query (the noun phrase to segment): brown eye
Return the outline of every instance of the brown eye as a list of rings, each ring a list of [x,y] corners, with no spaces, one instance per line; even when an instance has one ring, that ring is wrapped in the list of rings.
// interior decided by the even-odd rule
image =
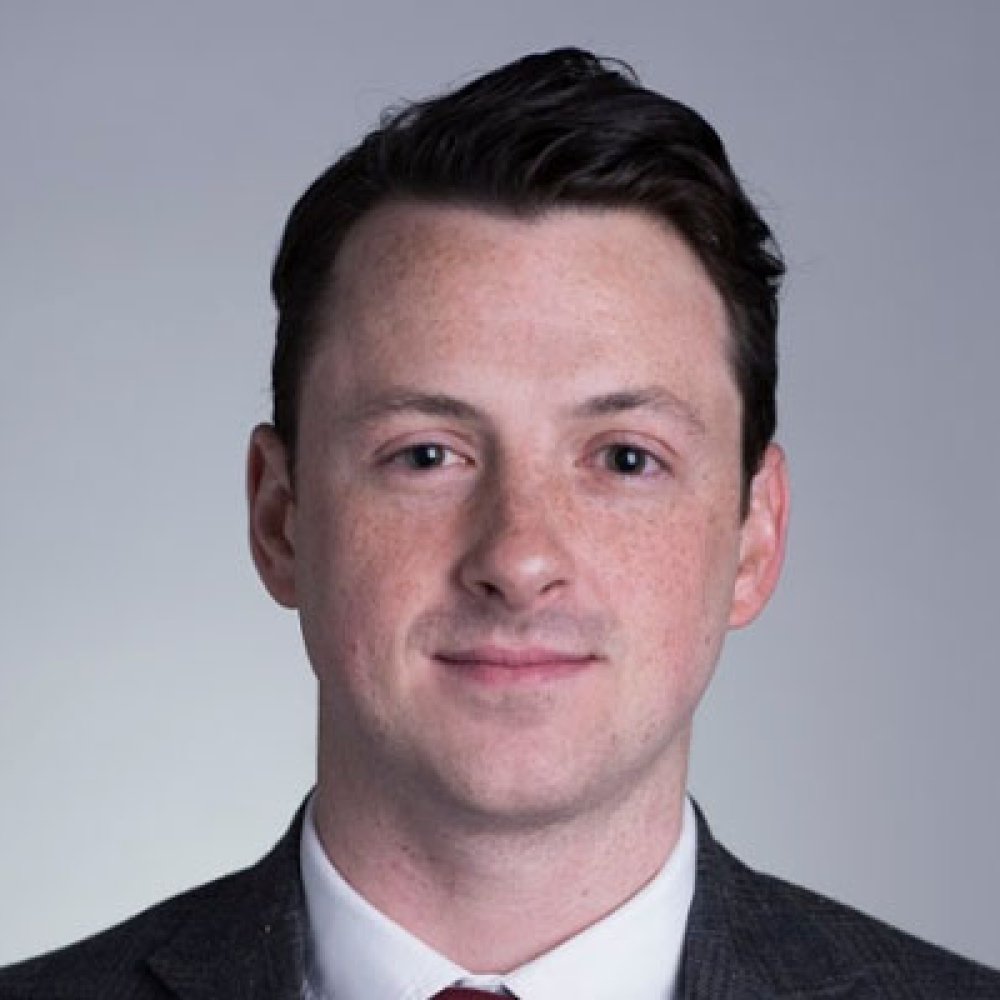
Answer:
[[[605,461],[606,465],[609,470],[622,475],[631,476],[640,476],[649,471],[652,464],[652,459],[648,452],[635,446],[621,444],[611,446],[607,449]]]
[[[416,470],[423,470],[437,468],[446,464],[448,457],[448,450],[443,446],[431,443],[420,443],[407,448],[400,456],[407,466]]]

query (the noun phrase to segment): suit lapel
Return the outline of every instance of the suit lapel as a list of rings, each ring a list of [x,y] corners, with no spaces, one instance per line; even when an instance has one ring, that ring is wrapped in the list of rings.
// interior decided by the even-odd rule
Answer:
[[[725,905],[726,885],[713,857],[715,842],[705,843],[709,832],[699,812],[698,851],[695,892],[687,927],[682,968],[682,1000],[769,1000],[776,995],[767,989],[750,966],[740,960],[731,935]]]
[[[201,892],[214,895],[210,905],[197,907],[169,941],[149,958],[150,969],[183,1000],[300,1000],[304,976],[305,916],[298,857],[304,806],[277,847],[256,866],[205,887]]]

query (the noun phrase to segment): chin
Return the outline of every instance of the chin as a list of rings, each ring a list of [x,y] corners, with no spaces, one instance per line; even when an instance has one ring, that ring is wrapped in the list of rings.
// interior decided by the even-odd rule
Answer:
[[[452,815],[470,827],[492,832],[520,832],[549,828],[577,820],[586,815],[610,809],[620,797],[622,782],[613,775],[554,769],[551,756],[525,761],[507,760],[501,763],[495,760],[484,770],[467,768],[458,773],[439,774],[437,783]]]

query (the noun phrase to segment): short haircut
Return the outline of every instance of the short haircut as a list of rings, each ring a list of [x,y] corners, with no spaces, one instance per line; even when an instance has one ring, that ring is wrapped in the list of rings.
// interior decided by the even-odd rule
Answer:
[[[323,333],[334,264],[345,237],[364,215],[389,200],[465,206],[530,218],[564,205],[644,210],[682,236],[700,260],[726,305],[731,333],[730,357],[742,405],[742,465],[745,509],[750,484],[776,427],[778,294],[785,267],[771,231],[741,187],[716,131],[697,113],[682,103],[643,87],[629,66],[577,49],[565,48],[521,58],[444,95],[385,112],[379,126],[317,178],[293,208],[279,247],[271,282],[279,317],[272,368],[273,423],[287,450],[293,473],[299,396],[307,361]]]

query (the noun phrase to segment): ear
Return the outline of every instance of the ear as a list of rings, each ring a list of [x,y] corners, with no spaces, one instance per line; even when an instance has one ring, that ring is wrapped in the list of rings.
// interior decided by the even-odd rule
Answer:
[[[259,576],[270,594],[279,604],[289,608],[297,607],[295,580],[295,501],[289,474],[286,449],[272,426],[261,424],[254,429],[249,444],[247,463],[247,491],[250,547]]]
[[[784,557],[790,502],[788,475],[784,453],[778,445],[772,444],[767,449],[760,467],[751,484],[749,506],[740,530],[740,555],[728,625],[734,629],[747,625],[761,612],[776,587]]]

